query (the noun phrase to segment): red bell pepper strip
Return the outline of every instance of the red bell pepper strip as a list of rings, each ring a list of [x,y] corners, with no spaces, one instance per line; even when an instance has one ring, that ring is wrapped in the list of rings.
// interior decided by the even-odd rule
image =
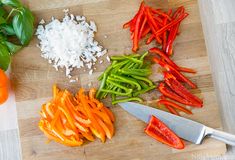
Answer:
[[[172,20],[172,21],[160,29],[155,33],[155,36],[159,36],[160,35],[167,30],[173,26],[177,24],[182,21],[182,20],[188,16],[188,13],[185,13],[183,14],[177,19]]]
[[[161,82],[158,87],[159,91],[165,96],[178,102],[186,105],[193,106],[194,106],[194,104],[187,100],[183,98],[171,90],[166,87],[165,85],[166,84]]]
[[[181,67],[180,66],[179,71],[183,72],[192,73],[194,74],[198,72],[197,71],[193,69],[189,68]]]
[[[193,113],[189,110],[171,101],[167,100],[158,100],[157,104],[158,103],[159,104],[168,105],[173,107],[181,111],[186,113],[187,114],[191,114]]]
[[[146,36],[151,30],[149,26],[147,24],[143,31],[141,37],[142,38]]]
[[[142,1],[138,11],[136,15],[134,16],[135,17],[123,25],[123,29],[125,29],[131,26],[131,23],[135,24],[136,22],[136,20],[140,11],[144,6],[145,5],[144,1]]]
[[[161,121],[154,116],[151,116],[149,123],[145,129],[145,133],[156,140],[169,146],[178,149],[182,149],[184,148],[184,144],[180,138],[172,131]]]
[[[158,27],[152,15],[149,7],[146,7],[145,13],[147,18],[148,18],[148,23],[150,27],[151,31],[152,29],[152,33],[153,33],[155,38],[159,44],[162,44],[162,40],[158,37],[160,36],[156,36],[155,34],[159,28]]]
[[[165,82],[168,86],[180,96],[189,101],[193,103],[195,107],[202,107],[203,105],[203,101],[196,96],[191,93],[171,74],[166,72],[164,72],[164,76]]]
[[[144,14],[144,8],[143,6],[139,13],[136,21],[134,33],[133,44],[133,49],[132,47],[133,52],[136,52],[138,50],[139,46],[138,47],[139,39],[139,32],[140,28],[141,20]]]
[[[156,10],[152,8],[151,7],[151,11],[155,14],[162,15],[160,16],[167,18],[170,22],[172,19],[169,15],[165,13],[160,10]]]
[[[180,115],[175,109],[170,106],[165,104],[165,106],[169,111],[171,113],[175,115],[180,116]]]
[[[163,40],[162,49],[164,52],[166,48],[167,38],[167,32],[166,30],[163,34]],[[167,19],[166,17],[163,22],[164,27],[166,25],[168,20]]]
[[[172,107],[170,105],[164,104],[164,105],[168,110],[169,112],[178,116],[180,116],[180,114]],[[165,100],[166,99],[165,96],[161,95],[163,96],[160,96],[160,99],[164,99]]]
[[[150,44],[154,39],[155,38],[154,34],[150,34],[152,35],[147,39],[146,44]]]
[[[155,53],[157,54],[163,59],[170,65],[179,71],[183,72],[192,73],[196,73],[196,71],[192,69],[183,67],[180,67],[176,64],[167,56],[166,57],[166,53],[165,53],[159,49],[157,48],[152,48],[148,51],[151,53]]]
[[[165,63],[161,60],[160,60],[155,57],[154,59],[153,57],[153,61],[158,64],[162,66],[164,68],[169,72],[175,76],[179,81],[182,81],[186,83],[194,89],[197,88],[196,84],[195,84],[190,80],[187,78],[176,69],[170,65],[166,63]]]
[[[138,38],[141,39],[143,32],[147,22],[147,17],[145,16],[140,29],[139,36]]]
[[[185,12],[185,10],[184,6],[182,6],[178,8],[174,13],[172,17],[172,19],[174,19],[178,17],[180,15]]]

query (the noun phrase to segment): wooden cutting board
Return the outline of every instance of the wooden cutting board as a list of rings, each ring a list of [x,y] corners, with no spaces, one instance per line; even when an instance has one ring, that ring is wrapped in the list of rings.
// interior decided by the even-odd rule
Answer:
[[[105,103],[110,106],[116,117],[116,133],[113,139],[103,144],[98,140],[92,143],[87,143],[81,147],[69,148],[53,142],[46,144],[46,138],[38,128],[39,115],[38,113],[42,104],[50,99],[52,84],[57,83],[60,88],[67,88],[73,91],[78,90],[81,86],[87,88],[90,81],[94,87],[98,85],[97,78],[109,64],[103,57],[105,63],[96,65],[96,69],[94,75],[88,75],[88,72],[83,69],[73,72],[79,79],[79,83],[69,83],[69,79],[65,78],[63,70],[57,72],[47,61],[40,57],[40,50],[35,46],[38,42],[35,36],[29,46],[25,48],[12,59],[12,73],[13,83],[16,94],[19,128],[20,134],[23,160],[80,160],[84,159],[91,160],[111,159],[116,160],[120,159],[125,160],[150,160],[157,159],[166,160],[170,159],[179,160],[198,160],[204,157],[209,157],[219,155],[225,153],[226,149],[225,144],[212,139],[206,139],[202,145],[197,145],[187,142],[185,150],[176,150],[160,143],[145,135],[143,130],[146,125],[130,115],[118,106],[111,106],[108,99]],[[188,75],[198,85],[199,89],[191,91],[204,99],[204,107],[201,109],[193,109],[193,116],[182,115],[202,123],[214,128],[221,129],[221,122],[210,70],[200,19],[197,0],[146,0],[147,4],[155,7],[167,9],[184,5],[190,16],[181,25],[181,32],[176,41],[175,46],[175,53],[173,58],[177,64],[197,69],[198,73],[194,75]],[[48,22],[52,16],[62,19],[63,15],[62,9],[70,8],[71,13],[76,14],[85,15],[88,20],[93,20],[97,23],[98,31],[96,38],[103,46],[109,50],[108,55],[120,55],[126,53],[130,53],[132,44],[130,40],[129,31],[122,29],[122,24],[130,19],[136,12],[140,4],[140,0],[49,0],[24,0],[25,4],[29,6],[33,11],[36,17],[37,23],[42,17]],[[159,96],[156,90],[144,96],[149,103],[153,103]],[[161,79],[160,75],[156,72],[150,77],[157,83]],[[142,41],[140,53],[148,48]],[[152,68],[157,71],[157,64]]]

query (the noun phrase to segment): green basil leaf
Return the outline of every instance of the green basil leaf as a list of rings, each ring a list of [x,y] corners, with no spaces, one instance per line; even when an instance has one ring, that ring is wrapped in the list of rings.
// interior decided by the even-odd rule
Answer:
[[[6,10],[2,7],[0,9],[0,17],[3,17],[7,15],[7,14]]]
[[[18,45],[17,45],[7,41],[2,42],[6,45],[11,55],[12,55],[17,52],[23,47]]]
[[[20,7],[23,5],[19,2],[21,1],[15,0],[1,0],[1,4],[2,3],[6,5],[8,5],[12,7]]]
[[[5,24],[6,22],[6,20],[2,17],[0,17],[0,24]]]
[[[11,36],[16,34],[15,33],[15,32],[12,25],[10,24],[2,24],[0,27],[1,28],[5,31],[6,34]]]
[[[30,40],[33,35],[33,26],[34,18],[31,12],[28,8],[22,7],[24,8],[20,8],[20,12],[16,13],[16,14],[13,18],[13,22],[12,22],[14,30],[18,39],[19,39],[22,45],[26,45],[28,44]]]
[[[1,41],[6,41],[7,39],[7,37],[2,33],[0,33],[0,41],[3,42]]]
[[[7,70],[10,63],[10,55],[8,50],[6,46],[0,43],[0,68],[4,70],[5,72]]]

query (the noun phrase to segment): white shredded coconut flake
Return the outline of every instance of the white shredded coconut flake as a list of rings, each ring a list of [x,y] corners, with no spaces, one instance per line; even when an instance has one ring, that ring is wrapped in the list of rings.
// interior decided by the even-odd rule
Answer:
[[[51,62],[55,69],[57,70],[60,68],[65,68],[65,73],[67,77],[71,78],[71,71],[75,68],[79,68],[86,67],[90,70],[89,74],[92,74],[93,70],[91,69],[93,65],[97,60],[100,57],[107,53],[107,50],[102,48],[94,38],[94,33],[98,31],[94,21],[86,22],[85,16],[76,16],[69,14],[67,9],[64,9],[65,15],[62,21],[60,21],[52,16],[50,23],[44,25],[42,24],[38,25],[36,33],[37,36],[40,41],[38,45],[41,50],[41,56]]]

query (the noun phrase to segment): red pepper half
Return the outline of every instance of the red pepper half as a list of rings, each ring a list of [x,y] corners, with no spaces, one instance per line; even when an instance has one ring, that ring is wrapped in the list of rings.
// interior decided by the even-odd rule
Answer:
[[[158,141],[167,145],[174,148],[178,149],[182,149],[184,148],[184,144],[180,138],[171,130],[161,121],[154,116],[151,116],[149,123],[145,129],[145,133]]]
[[[180,96],[194,104],[195,107],[202,107],[203,105],[203,101],[196,96],[191,93],[171,74],[166,72],[164,72],[165,83],[174,91]]]

